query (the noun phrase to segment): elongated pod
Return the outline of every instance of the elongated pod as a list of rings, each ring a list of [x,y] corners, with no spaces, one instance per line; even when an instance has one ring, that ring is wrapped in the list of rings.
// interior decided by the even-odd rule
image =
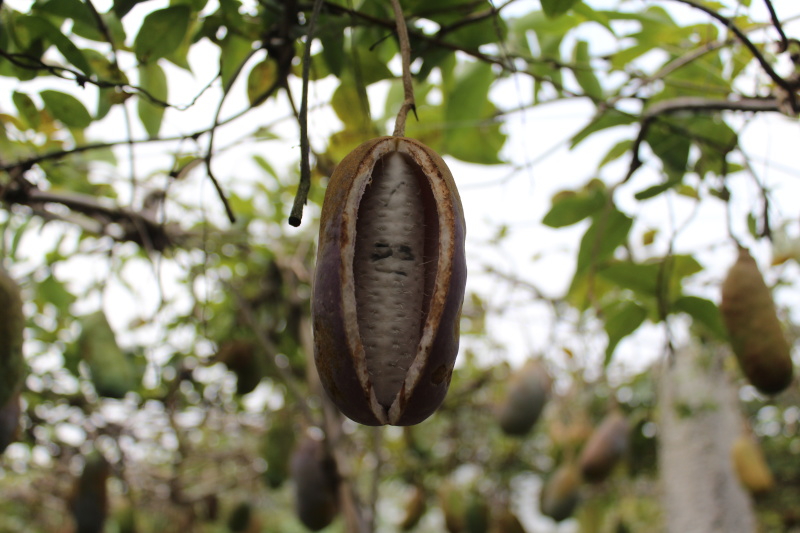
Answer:
[[[740,248],[737,260],[730,269],[723,283],[720,308],[724,323],[728,331],[732,348],[744,374],[751,384],[764,394],[776,394],[787,388],[791,383],[793,376],[793,363],[791,357],[791,348],[785,336],[775,308],[771,293],[762,276],[755,261],[746,248]]]
[[[366,425],[411,425],[423,421],[439,407],[446,394],[459,346],[459,321],[466,279],[464,213],[453,177],[441,157],[421,142],[401,137],[378,137],[359,146],[338,165],[331,178],[323,204],[312,303],[316,366],[323,386],[335,404],[347,417]]]

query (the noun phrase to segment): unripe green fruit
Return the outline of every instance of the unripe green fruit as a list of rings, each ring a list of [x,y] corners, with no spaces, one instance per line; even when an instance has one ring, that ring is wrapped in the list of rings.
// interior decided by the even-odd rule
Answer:
[[[731,346],[742,370],[748,381],[764,394],[775,394],[785,389],[792,382],[793,368],[789,346],[780,323],[770,291],[766,285],[755,261],[746,248],[740,248],[736,263],[731,267],[723,284],[720,310],[730,337]]]

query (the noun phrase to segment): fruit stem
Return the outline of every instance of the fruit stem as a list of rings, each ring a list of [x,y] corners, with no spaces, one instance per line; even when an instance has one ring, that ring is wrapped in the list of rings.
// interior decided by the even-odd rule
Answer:
[[[404,95],[404,101],[398,113],[393,134],[393,136],[404,137],[407,116],[409,111],[413,111],[416,117],[416,110],[413,89],[412,77],[410,71],[410,60],[411,48],[406,23],[402,11],[399,0],[391,0],[392,5],[394,12],[402,63],[402,76]]]

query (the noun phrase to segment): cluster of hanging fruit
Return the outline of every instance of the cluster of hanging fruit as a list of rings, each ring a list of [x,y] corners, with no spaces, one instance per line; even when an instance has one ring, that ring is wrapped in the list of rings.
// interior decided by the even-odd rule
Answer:
[[[608,479],[627,452],[629,446],[630,428],[625,416],[619,409],[613,408],[593,431],[583,446],[577,460],[568,457],[555,469],[544,483],[540,492],[540,512],[556,521],[561,521],[570,517],[580,502],[581,494],[581,486],[585,483],[598,484]]]

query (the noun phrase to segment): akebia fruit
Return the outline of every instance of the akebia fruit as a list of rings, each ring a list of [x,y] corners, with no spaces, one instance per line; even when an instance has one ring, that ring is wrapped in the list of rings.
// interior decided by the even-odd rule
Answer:
[[[329,525],[338,513],[338,494],[339,478],[335,462],[322,442],[306,436],[294,452],[291,459],[291,475],[295,488],[295,508],[299,519],[310,531],[318,531]]]
[[[582,475],[585,480],[596,484],[606,479],[628,448],[629,434],[629,425],[624,415],[619,410],[612,410],[603,420],[595,430],[582,450],[579,463]]]
[[[365,142],[345,157],[331,176],[322,209],[312,304],[316,367],[328,396],[348,418],[366,425],[415,425],[430,416],[444,400],[459,346],[459,321],[466,279],[464,213],[453,177],[441,157],[419,141],[402,137],[382,137]]]
[[[770,291],[766,285],[755,261],[746,248],[740,248],[737,260],[730,269],[723,283],[720,309],[730,339],[731,347],[747,380],[760,391],[767,394],[775,394],[785,389],[792,382],[793,368],[789,346],[781,326]]]
[[[581,475],[577,465],[570,463],[564,463],[555,470],[551,476],[543,485],[540,494],[540,510],[542,514],[549,517],[558,522],[565,520],[571,516],[579,502],[580,494]]]
[[[530,360],[511,376],[507,385],[506,395],[499,407],[497,413],[499,424],[505,434],[517,436],[524,436],[532,429],[541,414],[550,392],[550,377],[540,361]]]
[[[731,448],[731,458],[735,472],[742,485],[753,494],[761,494],[769,491],[775,486],[775,481],[771,471],[768,466],[762,450],[756,438],[749,434],[742,434],[737,437]]]
[[[22,301],[19,287],[16,282],[0,267],[0,406],[7,405],[17,395],[21,389],[25,372],[25,366],[22,349],[25,320],[22,308]]]
[[[75,483],[69,503],[69,507],[74,518],[76,533],[99,533],[103,531],[108,511],[108,500],[107,483],[110,473],[110,466],[103,456],[95,451],[86,456],[84,469]]]

